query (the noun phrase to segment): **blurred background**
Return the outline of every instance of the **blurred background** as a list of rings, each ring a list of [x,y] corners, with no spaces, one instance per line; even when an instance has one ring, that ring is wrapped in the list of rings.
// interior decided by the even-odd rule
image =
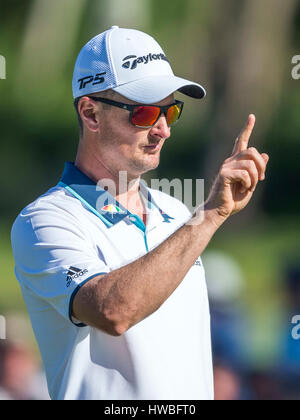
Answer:
[[[234,141],[250,113],[255,113],[258,121],[250,144],[271,155],[266,181],[260,184],[251,203],[242,213],[231,218],[214,237],[203,256],[211,302],[216,399],[300,399],[300,341],[292,338],[292,317],[300,313],[300,202],[299,187],[300,79],[292,78],[292,58],[300,53],[300,2],[296,0],[174,0],[170,2],[157,0],[76,0],[0,0],[0,55],[5,58],[6,72],[0,75],[1,176],[0,187],[0,314],[6,318],[6,340],[0,340],[0,399],[48,399],[43,370],[23,300],[14,273],[14,266],[10,245],[10,231],[12,223],[21,209],[58,182],[65,161],[74,161],[78,138],[77,121],[72,102],[71,84],[73,68],[78,52],[90,38],[114,25],[139,29],[154,36],[163,47],[176,74],[202,83],[208,91],[207,99],[197,102],[177,94],[179,99],[185,99],[185,113],[163,151],[160,168],[146,175],[146,180],[153,178],[205,179],[206,195],[221,164],[231,153]]]

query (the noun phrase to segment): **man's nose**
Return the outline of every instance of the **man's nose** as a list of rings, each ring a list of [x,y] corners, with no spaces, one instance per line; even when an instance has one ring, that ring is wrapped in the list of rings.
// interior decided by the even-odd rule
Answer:
[[[162,114],[156,124],[152,127],[151,132],[151,136],[155,137],[159,139],[163,138],[166,139],[170,137],[171,133],[170,127],[167,124],[166,118],[164,114]]]

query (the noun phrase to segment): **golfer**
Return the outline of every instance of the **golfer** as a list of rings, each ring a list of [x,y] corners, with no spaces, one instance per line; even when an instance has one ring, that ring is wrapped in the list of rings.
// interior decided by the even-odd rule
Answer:
[[[67,163],[58,184],[25,208],[18,216],[12,228],[12,245],[15,261],[15,271],[27,306],[46,372],[51,399],[90,400],[196,400],[213,399],[213,379],[209,307],[204,269],[201,260],[201,255],[217,230],[229,217],[243,209],[251,199],[258,182],[264,179],[269,156],[247,146],[256,118],[251,115],[236,142],[231,156],[223,163],[206,202],[193,214],[178,200],[162,192],[148,188],[141,176],[159,165],[160,153],[171,133],[171,127],[182,116],[183,102],[175,99],[174,94],[178,91],[192,98],[201,99],[206,95],[203,86],[175,76],[165,53],[153,38],[139,31],[114,27],[88,41],[79,54],[74,68],[73,93],[81,131],[75,163]]]

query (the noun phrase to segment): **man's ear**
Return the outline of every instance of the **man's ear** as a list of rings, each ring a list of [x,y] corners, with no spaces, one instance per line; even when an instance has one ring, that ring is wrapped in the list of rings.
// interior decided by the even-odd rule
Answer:
[[[81,98],[78,104],[78,111],[80,115],[84,125],[86,129],[93,132],[97,132],[99,128],[99,111],[98,104],[90,98],[85,96]]]

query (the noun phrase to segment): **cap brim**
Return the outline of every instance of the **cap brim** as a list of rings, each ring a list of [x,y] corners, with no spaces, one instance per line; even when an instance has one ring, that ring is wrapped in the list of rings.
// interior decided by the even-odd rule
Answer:
[[[167,76],[153,76],[130,82],[112,89],[116,92],[125,97],[136,102],[146,104],[154,104],[160,102],[174,92],[179,91],[184,94],[193,98],[200,99],[206,96],[206,91],[201,85],[175,76],[165,75]]]

